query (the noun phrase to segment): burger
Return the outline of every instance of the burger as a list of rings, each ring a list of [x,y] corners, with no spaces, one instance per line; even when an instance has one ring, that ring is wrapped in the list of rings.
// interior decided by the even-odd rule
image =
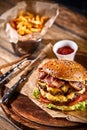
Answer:
[[[39,68],[38,66],[38,78],[35,89],[34,88],[34,93],[33,93],[35,97],[36,98],[41,102],[45,104],[46,106],[47,107],[51,109],[56,109],[65,111],[74,110],[82,110],[86,109],[87,101],[87,84],[86,86],[87,78],[87,72],[86,68],[85,68],[80,64],[74,61],[64,60],[53,59],[49,59],[46,63],[42,64]]]

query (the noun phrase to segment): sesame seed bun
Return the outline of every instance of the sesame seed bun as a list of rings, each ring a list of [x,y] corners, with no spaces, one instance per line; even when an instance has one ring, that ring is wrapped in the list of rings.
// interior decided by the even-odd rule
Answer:
[[[47,62],[42,65],[43,71],[50,75],[51,75],[56,78],[62,79],[68,81],[83,81],[87,80],[87,72],[86,68],[85,68],[80,64],[74,61],[63,60],[53,59],[49,59]]]

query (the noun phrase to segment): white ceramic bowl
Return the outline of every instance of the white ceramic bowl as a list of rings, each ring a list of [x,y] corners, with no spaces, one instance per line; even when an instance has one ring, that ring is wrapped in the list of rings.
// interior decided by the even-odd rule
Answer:
[[[56,42],[53,47],[53,51],[59,60],[60,59],[73,60],[74,60],[77,50],[78,50],[78,46],[74,41],[70,40],[62,40],[57,42]],[[60,48],[65,46],[68,46],[74,50],[73,52],[69,54],[64,54],[66,55],[63,54],[59,54],[58,51],[59,47]]]

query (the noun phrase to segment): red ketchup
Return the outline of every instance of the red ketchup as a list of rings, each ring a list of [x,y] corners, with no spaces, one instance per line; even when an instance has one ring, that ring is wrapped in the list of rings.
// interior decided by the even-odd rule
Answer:
[[[57,53],[64,55],[70,54],[71,53],[75,51],[70,47],[69,46],[65,46],[60,48],[57,50]]]

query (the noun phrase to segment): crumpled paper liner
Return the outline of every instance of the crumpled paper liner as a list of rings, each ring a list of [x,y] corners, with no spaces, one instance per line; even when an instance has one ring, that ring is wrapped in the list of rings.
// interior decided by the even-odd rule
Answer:
[[[42,109],[45,111],[54,118],[65,118],[70,121],[75,122],[87,123],[87,109],[83,111],[74,111],[64,112],[57,110],[57,111],[46,108],[45,104],[44,104],[40,102],[36,99],[35,98],[33,95],[33,91],[36,85],[38,76],[38,69],[34,70],[33,72],[28,79],[28,80],[23,87],[20,92],[21,93],[27,96],[37,105]],[[55,56],[52,50],[52,44],[48,44],[42,51],[46,49],[48,50],[47,53],[47,58],[41,62],[43,63],[39,64],[41,65],[48,60],[50,59],[48,58],[55,58]],[[23,73],[24,69],[22,72],[17,75],[15,76],[17,77],[12,78],[8,84],[5,85],[9,88],[15,83],[17,82],[15,81],[18,81],[19,76]]]
[[[5,38],[10,42],[15,43],[16,43],[20,40],[21,41],[32,40],[36,40],[40,38],[44,35],[45,35],[49,27],[50,28],[52,26],[59,13],[58,6],[57,4],[42,2],[37,1],[35,2],[36,1],[33,2],[32,0],[31,5],[27,5],[27,2],[26,4],[23,0],[22,2],[18,2],[17,5],[12,8],[8,10],[0,16],[0,37]],[[19,35],[16,30],[11,27],[9,23],[9,21],[10,21],[15,18],[16,18],[18,14],[20,11],[21,10],[27,11],[25,10],[27,10],[31,12],[31,11],[37,14],[40,14],[42,16],[48,16],[49,19],[45,24],[41,32],[37,33],[34,33],[23,36]]]
[[[54,118],[57,118],[55,117],[60,118],[66,118],[68,120],[75,122],[80,122],[87,123],[87,109],[84,111],[75,111],[67,112],[57,111],[46,108],[46,107],[44,103],[40,103],[38,100],[37,101],[33,95],[33,91],[36,85],[37,81],[38,77],[37,79],[38,74],[38,70],[35,70],[32,74],[30,78],[29,77],[29,82],[26,84],[27,88],[27,89],[26,93],[29,98],[35,103],[49,114]]]

